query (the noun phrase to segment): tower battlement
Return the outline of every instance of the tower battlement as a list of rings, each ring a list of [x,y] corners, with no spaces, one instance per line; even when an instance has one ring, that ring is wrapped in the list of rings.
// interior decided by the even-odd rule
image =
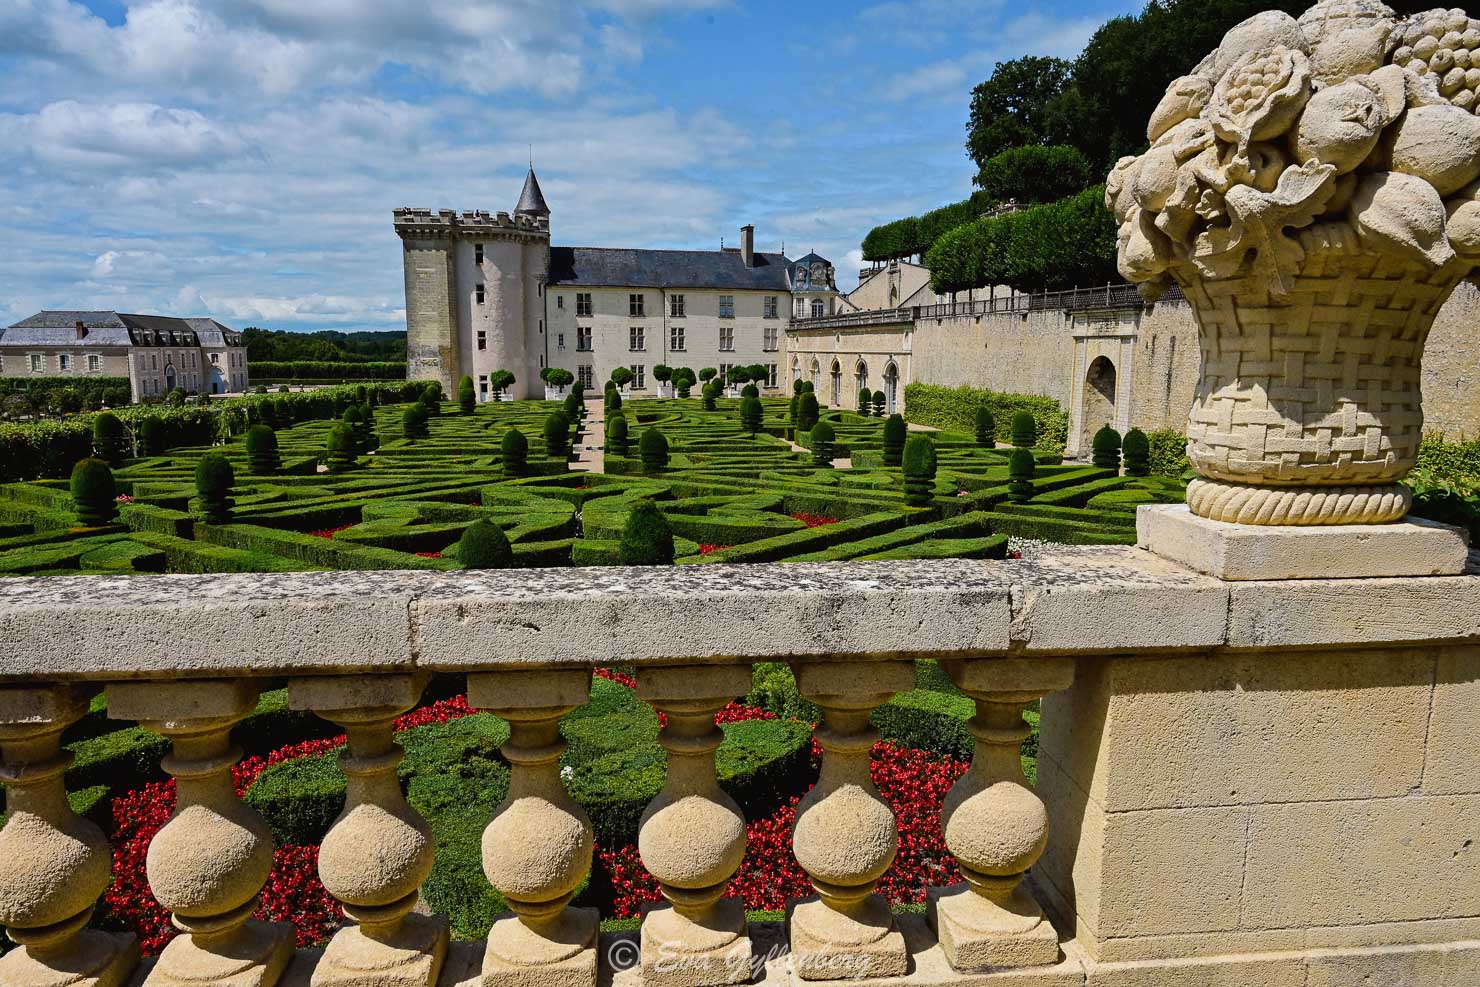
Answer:
[[[491,234],[525,236],[534,239],[549,239],[550,227],[548,217],[477,210],[459,212],[448,209],[438,210],[408,207],[393,210],[394,226],[400,237],[433,238],[441,237],[456,238],[487,236]]]

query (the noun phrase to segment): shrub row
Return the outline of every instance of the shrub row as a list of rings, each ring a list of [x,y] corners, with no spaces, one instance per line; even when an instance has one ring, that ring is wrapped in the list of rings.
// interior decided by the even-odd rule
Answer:
[[[253,361],[248,368],[253,381],[272,380],[300,381],[387,380],[406,380],[407,365],[404,361],[356,363],[317,361]]]
[[[980,218],[997,201],[986,191],[978,191],[968,198],[915,217],[908,217],[875,227],[865,237],[862,244],[863,259],[870,262],[890,260],[925,254],[944,234],[957,227]]]
[[[1037,432],[1037,450],[1060,455],[1066,446],[1069,418],[1054,399],[1042,396],[1002,393],[966,387],[952,388],[915,382],[905,387],[905,416],[907,421],[950,431],[974,434],[978,409],[985,408],[991,413],[997,441],[1010,442],[1013,414],[1026,410],[1033,415]]]
[[[1061,290],[1083,285],[1098,285],[1120,280],[1116,265],[1116,224],[1104,205],[1104,186],[1096,186],[1070,198],[994,217],[980,219],[944,233],[927,252],[925,263],[932,273],[931,287],[938,293],[948,293],[1004,283],[1022,291]]]

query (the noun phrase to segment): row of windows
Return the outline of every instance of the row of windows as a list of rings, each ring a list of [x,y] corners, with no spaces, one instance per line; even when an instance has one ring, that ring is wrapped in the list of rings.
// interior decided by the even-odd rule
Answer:
[[[629,317],[646,318],[646,293],[629,293]],[[669,294],[669,318],[687,318],[685,294]],[[589,317],[593,315],[592,293],[577,292],[576,297],[576,317]],[[735,318],[735,295],[719,295],[717,306],[718,316],[722,318]],[[779,296],[765,296],[763,300],[763,317],[768,318],[779,318]],[[557,295],[557,308],[564,310],[564,295]],[[483,285],[478,285],[477,290],[479,304],[483,302]]]
[[[674,352],[685,352],[687,348],[687,335],[685,327],[674,326],[669,328],[669,351]],[[629,352],[645,352],[647,348],[645,327],[629,327]],[[735,336],[733,327],[723,326],[718,329],[718,349],[722,352],[733,352],[735,348]],[[576,352],[589,352],[593,350],[592,327],[577,327]],[[763,336],[763,352],[779,352],[779,328],[766,327]],[[563,351],[565,347],[565,333],[557,333],[557,350]],[[485,332],[479,331],[478,336],[478,346],[480,350],[486,348]]]
[[[47,372],[48,360],[46,354],[27,354],[27,365],[30,372],[35,373],[43,373]],[[77,365],[72,354],[57,354],[57,367],[60,372],[69,372],[75,370]],[[87,372],[100,372],[102,368],[101,356],[94,354],[84,354],[84,364]],[[0,374],[4,371],[3,357],[0,357]]]
[[[576,379],[588,390],[594,389],[595,374],[593,365],[583,363],[576,368]],[[627,367],[633,375],[632,388],[642,390],[646,385],[645,373],[647,365],[639,364],[631,364]],[[775,389],[778,385],[779,368],[777,364],[764,364],[768,375],[765,387]],[[733,364],[721,363],[718,368],[720,379],[726,379]]]

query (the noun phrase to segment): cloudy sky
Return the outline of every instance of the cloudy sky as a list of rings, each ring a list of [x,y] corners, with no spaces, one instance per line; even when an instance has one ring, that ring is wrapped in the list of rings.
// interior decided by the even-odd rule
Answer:
[[[1104,18],[1140,7],[1138,0],[812,0],[28,0],[0,0],[0,327],[44,308],[90,308],[214,316],[231,325],[297,329],[404,328],[400,253],[389,215],[397,205],[508,210],[516,202],[530,150],[551,208],[555,243],[569,245],[715,248],[747,221],[757,224],[758,247],[798,255],[814,248],[833,260],[852,286],[861,236],[875,223],[967,195],[973,170],[962,148],[969,90],[997,61],[1030,52],[1072,56]]]

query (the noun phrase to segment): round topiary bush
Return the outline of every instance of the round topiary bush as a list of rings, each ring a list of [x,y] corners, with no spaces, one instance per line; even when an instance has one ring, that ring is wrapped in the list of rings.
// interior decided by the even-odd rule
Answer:
[[[1026,411],[1019,411],[1013,415],[1011,422],[1011,440],[1014,447],[1019,448],[1031,448],[1037,444],[1037,427],[1036,422],[1031,413]]]
[[[872,403],[872,391],[867,388],[862,388],[858,393],[858,413],[866,418],[870,415]]]
[[[717,410],[717,399],[724,388],[716,381],[712,380],[705,384],[702,391],[702,406],[704,411],[713,411]]]
[[[476,411],[477,397],[473,380],[471,376],[465,375],[459,380],[458,391],[458,400],[461,413],[465,415],[471,415]]]
[[[755,384],[751,383],[742,388],[741,394],[742,398],[760,398],[760,390]]]
[[[803,393],[815,393],[815,384],[810,381],[804,381],[803,386]]]
[[[887,397],[884,392],[880,390],[873,391],[872,402],[873,407],[872,409],[874,417],[884,418],[887,402]]]
[[[906,504],[915,507],[928,507],[933,499],[937,464],[937,457],[934,442],[923,434],[909,437],[905,444],[902,457],[903,481]]]
[[[1012,500],[1022,501],[1029,499],[1034,493],[1033,479],[1036,471],[1036,462],[1030,449],[1021,447],[1013,450],[1009,459],[1009,494]]]
[[[794,396],[800,396],[804,389],[805,383],[801,378],[796,378],[793,382],[792,388]]]
[[[674,560],[674,540],[671,527],[660,510],[651,501],[642,501],[633,507],[628,516],[619,544],[619,556],[623,565],[636,566],[661,566],[672,565]],[[650,429],[643,435],[653,434],[656,430]]]
[[[814,393],[809,390],[802,395],[798,409],[797,427],[799,431],[811,431],[818,423],[820,415],[820,408]]]
[[[658,473],[667,467],[669,460],[669,444],[664,434],[657,427],[650,427],[643,432],[639,445],[640,456],[646,473]]]
[[[1126,475],[1136,477],[1149,476],[1151,472],[1150,461],[1151,450],[1148,436],[1138,428],[1132,428],[1125,434],[1122,444],[1122,451]]]
[[[978,446],[991,449],[995,447],[995,422],[994,417],[990,409],[984,405],[977,408],[975,414],[975,440]]]
[[[563,401],[562,409],[570,421],[575,422],[580,421],[584,414],[584,405],[581,399],[573,393],[569,393]]]
[[[439,416],[441,411],[440,394],[440,389],[433,381],[433,385],[424,390],[417,402],[425,408],[429,417]]]
[[[404,437],[408,440],[413,440],[427,438],[429,434],[428,420],[430,415],[426,405],[418,401],[405,410],[402,420]]]
[[[501,438],[501,452],[502,470],[505,475],[515,477],[524,476],[528,472],[527,465],[529,444],[526,436],[517,428],[510,428]]]
[[[744,430],[753,436],[761,430],[764,417],[764,408],[759,398],[755,396],[748,396],[741,399],[739,406],[739,416]]]
[[[326,440],[326,450],[325,461],[331,474],[350,471],[358,467],[357,454],[357,444],[352,426],[344,421],[334,425],[330,430]]]
[[[886,420],[883,429],[883,461],[885,466],[896,467],[901,465],[903,451],[908,435],[907,423],[899,413],[890,415]]]
[[[211,524],[223,524],[230,521],[234,500],[230,497],[235,481],[234,471],[229,460],[221,453],[211,453],[200,459],[195,472],[195,484],[197,492],[197,507],[204,520]]]
[[[82,527],[94,527],[111,524],[118,515],[116,485],[111,468],[102,459],[89,458],[79,461],[74,467],[71,475],[70,488],[75,512]]]
[[[278,441],[275,430],[264,424],[259,424],[251,427],[246,434],[245,447],[252,473],[259,475],[272,475],[282,467]]]
[[[138,427],[138,435],[142,453],[146,456],[154,456],[161,455],[166,451],[166,447],[163,422],[153,415],[142,418]]]
[[[834,448],[835,438],[835,432],[831,425],[825,422],[818,422],[810,430],[810,441],[814,467],[820,468],[832,468],[835,452]]]
[[[1120,467],[1122,439],[1119,432],[1106,423],[1092,438],[1092,464],[1098,468],[1119,471]]]
[[[499,526],[485,519],[475,520],[464,532],[457,545],[456,555],[464,569],[505,569],[514,567],[514,553],[507,536]]]
[[[629,426],[625,416],[619,413],[607,421],[607,443],[606,452],[614,456],[625,457],[630,454]]]
[[[546,417],[543,427],[543,434],[548,455],[553,458],[568,459],[571,451],[570,420],[562,410],[554,410]]]
[[[111,412],[102,412],[95,417],[93,425],[93,443],[97,456],[105,461],[112,468],[118,468],[123,465],[128,453],[128,440],[123,424],[119,418]]]

